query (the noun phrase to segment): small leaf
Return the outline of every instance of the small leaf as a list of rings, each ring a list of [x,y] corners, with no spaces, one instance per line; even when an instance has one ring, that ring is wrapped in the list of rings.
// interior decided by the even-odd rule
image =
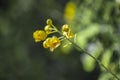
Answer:
[[[102,57],[102,61],[101,61],[107,68],[109,65],[112,54],[112,51],[109,49],[107,49],[104,53]],[[102,67],[101,70],[104,70]]]

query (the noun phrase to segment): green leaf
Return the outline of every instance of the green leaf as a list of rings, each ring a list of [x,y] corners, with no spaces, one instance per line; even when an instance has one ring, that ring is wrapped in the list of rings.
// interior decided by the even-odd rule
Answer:
[[[109,67],[110,60],[112,56],[112,51],[109,49],[107,49],[103,54],[101,61],[106,67]],[[104,70],[102,67],[101,70]]]
[[[100,32],[99,25],[97,24],[90,24],[92,25],[88,25],[90,26],[88,27],[76,34],[76,43],[82,47],[85,48],[87,44],[88,40],[89,39],[93,37],[99,33]]]

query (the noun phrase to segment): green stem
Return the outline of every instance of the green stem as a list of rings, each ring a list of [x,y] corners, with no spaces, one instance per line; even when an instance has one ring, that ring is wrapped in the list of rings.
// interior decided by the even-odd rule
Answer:
[[[78,48],[84,53],[88,55],[94,59],[97,63],[110,73],[112,74],[110,75],[112,75],[118,80],[120,80],[120,78],[117,76],[115,76],[117,75],[110,70],[103,64],[102,64],[100,60],[99,60],[91,54],[83,49],[75,43],[69,39],[67,37],[67,40],[71,42],[74,46]]]

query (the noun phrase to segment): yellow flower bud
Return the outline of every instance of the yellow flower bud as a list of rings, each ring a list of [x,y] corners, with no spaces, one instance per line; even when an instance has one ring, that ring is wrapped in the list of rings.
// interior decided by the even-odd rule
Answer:
[[[43,43],[43,47],[45,48],[49,48],[50,46],[50,39],[52,38],[47,38]]]
[[[68,25],[66,24],[62,26],[62,32],[65,32],[63,31],[68,32],[70,30]]]
[[[51,19],[47,19],[46,23],[49,25],[52,25],[52,20]]]
[[[44,28],[44,29],[48,35],[49,34],[52,32],[52,27],[50,25],[46,25]]]
[[[68,38],[73,38],[74,36],[74,35],[70,30],[68,33]]]
[[[33,37],[35,40],[35,42],[39,42],[43,40],[45,40],[46,36],[47,38],[47,33],[46,35],[45,31],[41,30],[37,30],[33,33]]]
[[[65,25],[62,26],[62,34],[68,38],[73,38],[73,36],[74,36],[69,27],[66,23]]]

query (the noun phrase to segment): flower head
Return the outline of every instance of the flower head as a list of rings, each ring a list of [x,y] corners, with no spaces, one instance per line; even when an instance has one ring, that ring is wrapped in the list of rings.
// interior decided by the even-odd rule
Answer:
[[[52,33],[53,29],[50,25],[46,25],[44,28],[45,32],[48,34]]]
[[[35,40],[35,42],[39,42],[45,40],[46,36],[47,38],[47,33],[46,35],[45,31],[41,30],[37,30],[33,33],[33,37]]]
[[[68,38],[73,38],[74,36],[74,35],[70,30],[67,34]]]
[[[47,38],[43,43],[43,47],[45,48],[49,48],[51,43],[49,42],[51,42],[51,38]]]
[[[66,4],[64,16],[66,21],[73,21],[75,17],[76,9],[76,4],[75,3],[70,1],[71,2],[69,2]]]
[[[46,48],[50,48],[50,51],[54,51],[54,49],[56,49],[61,43],[59,39],[55,36],[54,36],[50,38],[47,38],[43,43],[43,47]]]
[[[69,27],[66,23],[65,25],[62,26],[62,34],[68,38],[73,38],[73,36],[74,36]]]
[[[44,28],[44,30],[37,30],[34,32],[33,33],[33,37],[36,43],[37,42],[43,41],[43,46],[44,48],[48,48],[51,50],[49,51],[54,51],[56,48],[60,46],[61,42],[62,41],[66,39],[73,38],[74,35],[73,34],[70,29],[69,25],[66,24],[62,26],[62,31],[58,30],[57,27],[52,24],[52,20],[51,19],[47,19],[46,24],[47,24]],[[53,33],[58,33],[62,35],[62,36],[59,37],[59,38],[55,36],[49,37],[46,36],[50,36],[52,35],[49,35]]]
[[[68,25],[66,24],[62,26],[62,32],[68,32],[70,29]]]
[[[46,23],[49,25],[52,25],[52,20],[51,19],[47,19]]]

